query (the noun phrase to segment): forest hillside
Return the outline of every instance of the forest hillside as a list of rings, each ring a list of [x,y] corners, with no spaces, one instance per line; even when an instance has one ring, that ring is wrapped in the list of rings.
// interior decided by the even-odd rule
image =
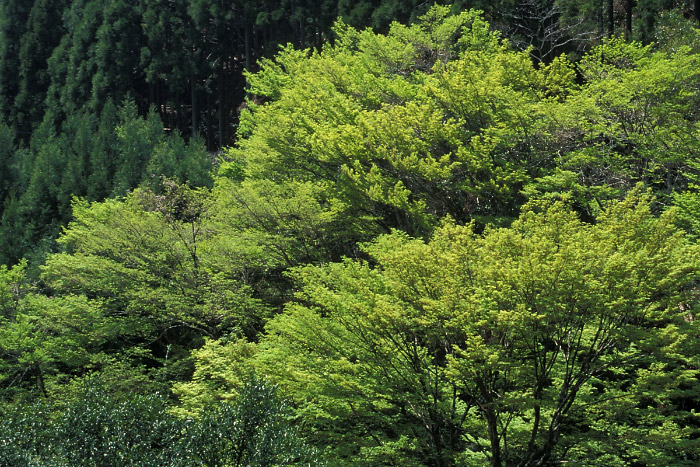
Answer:
[[[700,328],[697,320],[700,264],[700,36],[690,3],[640,1],[636,3],[547,1],[435,4],[420,2],[267,2],[51,0],[0,1],[0,199],[0,466],[549,466],[694,466],[700,462]]]

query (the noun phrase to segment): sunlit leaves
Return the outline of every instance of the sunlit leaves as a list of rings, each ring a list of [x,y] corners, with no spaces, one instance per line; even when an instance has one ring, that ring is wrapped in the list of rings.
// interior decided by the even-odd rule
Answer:
[[[239,146],[230,153],[251,179],[310,181],[325,180],[326,199],[337,199],[351,208],[350,215],[365,213],[375,216],[382,228],[395,227],[420,235],[430,231],[440,217],[447,214],[463,220],[481,216],[512,216],[519,201],[518,189],[530,174],[538,174],[541,156],[534,151],[539,137],[535,119],[544,111],[538,101],[545,95],[565,95],[574,76],[560,58],[558,65],[537,70],[525,53],[513,52],[495,33],[489,32],[486,24],[474,11],[448,17],[446,7],[434,7],[413,26],[394,24],[387,35],[377,35],[369,31],[357,31],[342,23],[336,25],[337,42],[311,54],[284,49],[274,61],[264,61],[260,72],[248,76],[252,92],[270,100],[261,104],[253,102],[242,116]]]
[[[693,350],[684,341],[690,326],[683,308],[700,262],[697,249],[688,245],[673,225],[673,213],[657,218],[651,217],[649,197],[638,190],[600,215],[596,225],[585,224],[561,203],[533,205],[508,229],[488,229],[482,236],[450,223],[438,228],[429,244],[398,233],[381,237],[365,248],[378,266],[349,261],[320,268],[307,267],[294,272],[302,286],[297,302],[269,324],[264,349],[254,358],[321,426],[335,419],[340,431],[335,436],[351,437],[359,454],[367,457],[374,442],[388,445],[400,442],[403,427],[411,427],[421,446],[409,455],[423,463],[452,458],[466,449],[487,456],[494,465],[554,459],[565,454],[579,438],[577,417],[605,417],[595,407],[609,398],[626,397],[638,401],[633,393],[620,393],[618,384],[653,385],[648,397],[657,400],[670,390],[669,381],[658,382],[644,369],[648,351],[665,364],[664,370],[682,378],[691,369],[684,363]],[[638,437],[643,425],[662,429],[659,420],[621,422],[619,429]],[[367,430],[349,428],[349,420],[362,420]],[[666,449],[662,442],[647,447],[659,456]],[[684,422],[672,417],[663,420],[681,430]],[[626,451],[606,450],[624,458]],[[679,444],[690,442],[688,431]]]

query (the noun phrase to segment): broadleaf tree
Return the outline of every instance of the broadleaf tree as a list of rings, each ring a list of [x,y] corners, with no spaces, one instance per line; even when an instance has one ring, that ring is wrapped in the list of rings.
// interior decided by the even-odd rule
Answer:
[[[444,223],[427,243],[396,231],[364,247],[375,265],[350,260],[321,267],[306,266],[293,272],[300,286],[296,302],[268,324],[268,334],[256,359],[314,424],[316,438],[339,440],[333,462],[399,465],[538,465],[565,460],[585,462],[588,457],[604,455],[614,463],[672,458],[679,466],[697,462],[696,417],[679,402],[693,395],[692,337],[698,328],[688,307],[699,264],[698,251],[673,224],[673,211],[656,218],[650,212],[650,198],[639,189],[620,202],[611,204],[591,226],[562,204],[532,206],[509,228],[491,229],[478,236],[470,227]],[[624,433],[630,444],[593,442],[612,434]],[[670,404],[665,417],[656,417],[655,403]],[[633,411],[628,417],[619,417],[612,401]],[[650,429],[659,435],[643,442]]]

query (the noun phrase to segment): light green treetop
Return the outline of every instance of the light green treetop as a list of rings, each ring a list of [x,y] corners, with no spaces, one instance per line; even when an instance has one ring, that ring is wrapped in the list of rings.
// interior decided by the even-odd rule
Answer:
[[[650,214],[650,198],[639,189],[603,212],[595,225],[584,224],[564,204],[533,205],[508,229],[490,229],[480,236],[469,228],[446,222],[427,243],[398,232],[381,238],[364,248],[376,266],[354,261],[297,269],[294,274],[301,287],[297,301],[268,325],[269,334],[256,360],[299,405],[319,437],[330,436],[343,440],[335,455],[347,461],[357,456],[369,465],[385,462],[394,465],[473,465],[476,461],[493,465],[535,465],[539,462],[606,456],[613,464],[628,459],[668,459],[677,450],[694,443],[683,419],[690,415],[671,406],[661,420],[649,405],[672,396],[693,397],[675,384],[693,379],[692,337],[696,324],[689,313],[690,289],[698,270],[698,252],[674,226],[672,211],[656,218]],[[659,434],[655,439],[621,445],[595,441],[622,431],[631,439],[644,436],[649,429]],[[629,417],[608,417],[602,409],[613,400],[636,409]]]

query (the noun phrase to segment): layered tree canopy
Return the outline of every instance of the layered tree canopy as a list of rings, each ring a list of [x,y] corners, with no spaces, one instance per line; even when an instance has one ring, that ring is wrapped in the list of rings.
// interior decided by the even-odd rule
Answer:
[[[698,250],[686,244],[668,214],[658,219],[649,216],[649,199],[636,192],[602,212],[595,225],[586,224],[560,203],[526,212],[509,228],[491,229],[477,236],[471,228],[447,223],[436,230],[428,244],[396,231],[364,247],[372,262],[345,261],[320,268],[309,266],[294,271],[301,289],[294,304],[267,325],[269,334],[259,355],[260,363],[326,428],[317,435],[343,439],[337,450],[353,464],[359,452],[367,465],[401,465],[406,454],[417,465],[545,465],[551,461],[606,458],[606,465],[624,465],[629,459],[660,462],[695,444],[689,437],[685,419],[671,403],[661,417],[656,407],[669,397],[692,400],[697,373],[688,360],[696,344],[686,305],[698,265]],[[623,434],[629,445],[617,445],[600,441]]]
[[[0,411],[8,415],[0,425],[0,459],[9,465],[128,465],[341,465],[394,466],[696,465],[700,461],[698,292],[700,216],[700,114],[699,32],[677,12],[655,15],[660,7],[640,2],[659,21],[642,30],[659,40],[647,45],[603,32],[626,17],[600,14],[597,26],[583,20],[602,5],[576,8],[568,2],[528,2],[483,12],[415,3],[369,2],[266,5],[236,4],[231,8],[209,2],[89,2],[53,5],[64,10],[63,21],[46,30],[51,1],[25,9],[0,2],[7,12],[27,18],[26,55],[42,40],[60,41],[48,59],[49,77],[31,82],[46,89],[46,105],[55,107],[26,140],[16,130],[36,118],[27,112],[0,125],[1,194],[4,198],[0,238],[0,318]],[[233,127],[186,140],[175,128],[217,126],[236,92],[247,97],[238,112],[235,143],[212,154],[212,138],[226,144]],[[534,31],[493,28],[525,15],[529,5],[550,21],[551,43],[538,42]],[[253,64],[261,40],[271,41],[274,29],[299,39]],[[140,98],[187,93],[190,105],[158,99],[143,118]],[[30,97],[28,83],[1,89]],[[0,71],[11,64],[8,48],[0,50]],[[245,65],[246,88],[231,77]],[[353,27],[370,22],[385,33]],[[11,23],[0,22],[0,33],[9,34]],[[327,15],[343,14],[331,28]],[[197,59],[180,60],[183,49]],[[127,95],[142,82],[142,94]]]

